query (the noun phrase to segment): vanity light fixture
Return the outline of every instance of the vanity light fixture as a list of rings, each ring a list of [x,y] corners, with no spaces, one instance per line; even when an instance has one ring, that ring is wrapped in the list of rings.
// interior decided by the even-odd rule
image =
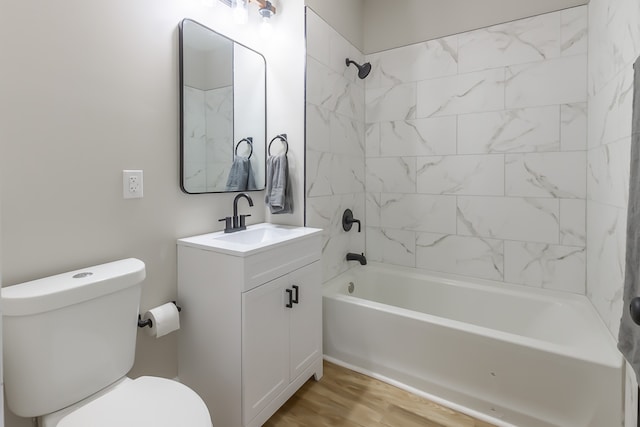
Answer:
[[[262,36],[269,36],[272,31],[270,18],[276,13],[276,9],[272,2],[268,0],[231,0],[231,4],[234,22],[241,25],[248,23],[248,3],[256,3],[258,7],[258,12],[262,20],[260,28],[260,32]]]
[[[235,23],[239,25],[245,25],[248,21],[248,0],[233,0],[231,5],[232,9],[233,19]]]
[[[276,13],[276,8],[274,7],[272,2],[268,0],[248,0],[251,2],[257,3],[259,8],[259,12],[262,17],[265,18],[269,19],[270,17]]]
[[[259,13],[261,17],[262,21],[260,27],[260,32],[263,37],[269,37],[273,30],[271,24],[271,17],[276,13],[276,9],[270,1],[266,0],[249,0],[258,3],[259,7]]]

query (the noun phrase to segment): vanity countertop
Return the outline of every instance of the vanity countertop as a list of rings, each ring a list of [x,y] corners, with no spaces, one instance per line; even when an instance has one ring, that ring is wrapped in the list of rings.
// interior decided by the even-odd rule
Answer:
[[[229,233],[221,231],[184,238],[178,240],[178,245],[187,246],[222,253],[234,256],[244,257],[286,245],[321,233],[321,229],[306,227],[279,225],[268,223],[262,223],[248,226],[245,230]]]

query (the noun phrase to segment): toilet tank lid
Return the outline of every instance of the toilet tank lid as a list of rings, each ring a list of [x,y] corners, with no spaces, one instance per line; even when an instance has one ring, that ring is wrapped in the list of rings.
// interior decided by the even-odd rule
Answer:
[[[21,316],[35,314],[53,310],[92,299],[118,291],[142,282],[145,277],[145,263],[133,257],[52,276],[7,287],[1,289],[2,316]]]

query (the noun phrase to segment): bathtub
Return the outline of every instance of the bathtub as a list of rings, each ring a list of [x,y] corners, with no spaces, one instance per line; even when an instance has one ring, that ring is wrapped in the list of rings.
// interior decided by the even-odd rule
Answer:
[[[323,285],[323,344],[326,359],[414,392],[443,405],[499,426],[538,427],[620,427],[623,421],[623,360],[611,335],[586,297],[582,296],[418,270],[373,263],[366,266],[357,266]]]

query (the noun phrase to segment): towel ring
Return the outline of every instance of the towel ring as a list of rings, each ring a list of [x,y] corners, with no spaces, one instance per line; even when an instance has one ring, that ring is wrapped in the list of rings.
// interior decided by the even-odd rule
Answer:
[[[251,137],[241,139],[236,145],[235,148],[235,154],[237,157],[238,153],[238,149],[239,145],[243,142],[245,142],[249,145],[250,149],[250,152],[248,158],[250,159],[252,155],[253,151],[253,138]]]
[[[278,135],[271,140],[268,146],[268,155],[271,156],[271,152],[270,151],[272,143],[277,139],[283,142],[285,146],[285,153],[283,154],[287,155],[288,153],[288,146],[287,135],[283,133],[283,134]]]

